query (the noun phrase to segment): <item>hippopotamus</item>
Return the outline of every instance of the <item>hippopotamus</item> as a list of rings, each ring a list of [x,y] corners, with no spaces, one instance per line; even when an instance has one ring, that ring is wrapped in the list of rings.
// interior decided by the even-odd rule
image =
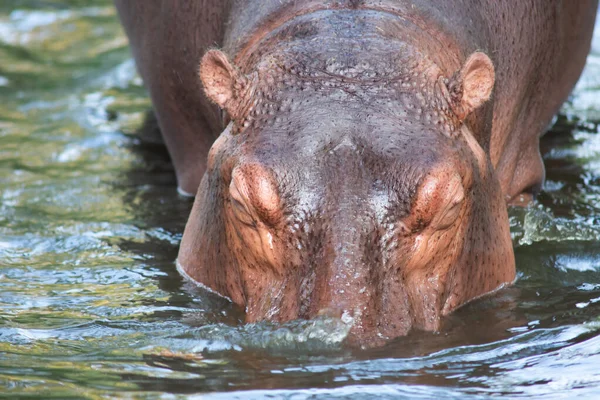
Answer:
[[[246,322],[269,320],[279,322],[323,316],[339,318],[349,325],[348,343],[365,347],[381,345],[414,329],[439,331],[444,316],[468,302],[515,281],[515,265],[506,206],[528,203],[540,189],[545,176],[538,141],[577,81],[589,50],[598,0],[559,1],[467,0],[273,0],[115,1],[141,75],[149,91],[156,116],[175,167],[180,192],[196,196],[181,242],[177,265],[183,276],[245,308]]]

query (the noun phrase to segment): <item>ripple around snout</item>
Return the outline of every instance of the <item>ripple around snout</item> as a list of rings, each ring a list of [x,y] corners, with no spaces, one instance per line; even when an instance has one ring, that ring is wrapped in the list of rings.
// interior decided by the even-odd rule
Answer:
[[[510,211],[518,272],[516,284],[465,306],[446,318],[440,333],[413,332],[380,348],[359,351],[343,345],[349,328],[341,320],[322,318],[279,325],[271,323],[242,324],[243,313],[229,302],[187,283],[176,270],[174,259],[192,203],[179,195],[165,149],[137,134],[150,104],[136,72],[110,0],[68,1],[5,0],[0,3],[0,208],[0,398],[200,398],[387,399],[406,398],[482,399],[494,396],[505,398],[597,398],[600,391],[600,202],[599,78],[600,62],[598,32],[582,80],[542,144],[548,179],[535,205]]]
[[[259,323],[249,324],[239,327],[233,327],[221,324],[209,325],[187,331],[180,337],[194,341],[193,352],[213,352],[223,350],[255,350],[267,351],[274,354],[295,354],[299,352],[306,354],[319,354],[323,352],[336,352],[342,349],[342,343],[351,328],[339,320],[335,319],[318,318],[310,321],[293,321],[285,324]]]

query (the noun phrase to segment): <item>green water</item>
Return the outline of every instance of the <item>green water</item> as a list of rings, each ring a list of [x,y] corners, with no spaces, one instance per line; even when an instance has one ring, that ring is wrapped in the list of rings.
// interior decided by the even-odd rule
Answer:
[[[203,398],[476,398],[499,394],[511,398],[600,398],[600,103],[600,31],[581,82],[542,145],[549,178],[536,206],[510,211],[519,275],[516,285],[464,308],[448,318],[441,333],[414,333],[379,350],[355,351],[341,347],[346,328],[330,320],[296,322],[280,326],[266,324],[242,325],[240,310],[185,283],[175,270],[174,259],[191,203],[177,195],[174,177],[164,148],[138,133],[150,104],[127,49],[127,43],[109,1],[63,1],[3,0],[0,4],[0,398],[174,398],[194,395]]]

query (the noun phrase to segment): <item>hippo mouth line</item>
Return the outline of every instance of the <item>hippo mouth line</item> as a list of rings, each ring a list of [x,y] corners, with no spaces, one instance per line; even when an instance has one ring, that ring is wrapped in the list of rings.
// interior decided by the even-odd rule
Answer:
[[[187,281],[202,289],[207,291],[212,294],[216,295],[221,298],[228,300],[230,303],[234,303],[231,298],[216,291],[199,281],[194,279],[185,271],[185,267],[180,263],[179,259],[175,259],[176,269],[183,278]]]

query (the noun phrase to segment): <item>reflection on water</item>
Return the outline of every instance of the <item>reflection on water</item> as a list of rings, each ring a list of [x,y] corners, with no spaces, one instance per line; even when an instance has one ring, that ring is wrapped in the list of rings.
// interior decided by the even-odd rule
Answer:
[[[127,50],[126,43],[109,0],[65,1],[4,0],[0,5],[0,265],[0,391],[10,397],[150,397],[213,392],[214,398],[399,398],[477,398],[496,393],[519,398],[540,395],[550,398],[582,396],[592,398],[600,389],[600,138],[597,127],[600,120],[600,29],[582,81],[542,145],[549,176],[537,205],[510,211],[519,275],[516,285],[467,306],[448,317],[441,333],[415,332],[380,349],[357,351],[340,346],[348,328],[335,320],[297,321],[280,326],[268,323],[241,325],[241,311],[223,300],[181,281],[173,262],[191,203],[177,195],[171,165],[145,112],[150,105]]]

